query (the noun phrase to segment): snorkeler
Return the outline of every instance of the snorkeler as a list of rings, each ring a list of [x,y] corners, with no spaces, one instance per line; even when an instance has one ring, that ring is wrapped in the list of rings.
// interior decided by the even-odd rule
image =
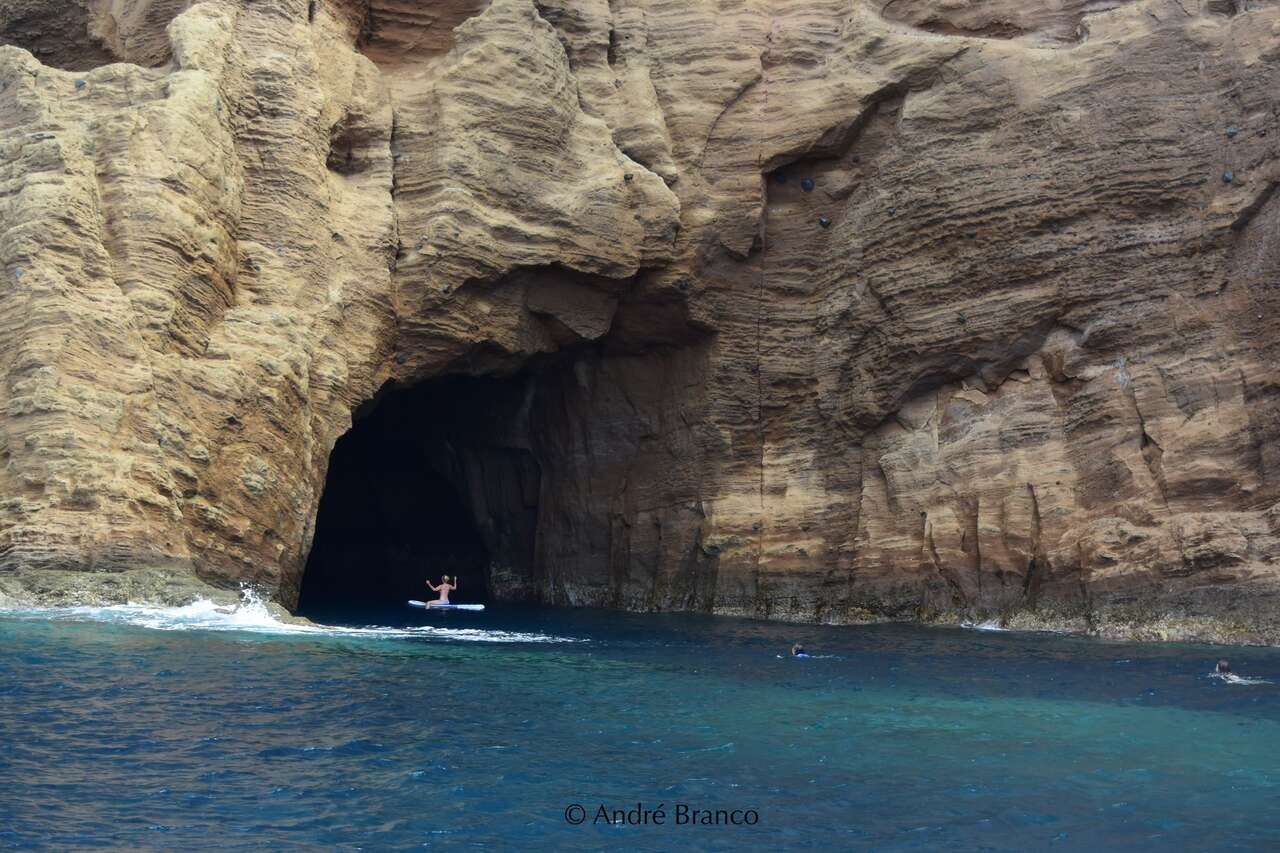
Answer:
[[[801,644],[794,644],[791,648],[791,656],[796,657],[801,657],[806,658],[810,657]]]
[[[439,586],[434,585],[427,579],[426,584],[433,592],[437,592],[439,597],[433,601],[427,602],[427,606],[444,605],[450,604],[449,597],[449,593],[458,588],[456,582],[459,578],[454,578],[455,583],[450,583],[450,576],[444,575]]]

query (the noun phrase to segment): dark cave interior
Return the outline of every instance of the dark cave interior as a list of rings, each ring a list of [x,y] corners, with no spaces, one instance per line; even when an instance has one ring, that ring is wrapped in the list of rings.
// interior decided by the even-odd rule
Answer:
[[[504,566],[529,566],[537,520],[538,466],[526,444],[528,428],[521,401],[525,399],[526,379],[475,379],[456,376],[409,387],[388,387],[356,414],[352,428],[335,444],[319,509],[312,546],[303,576],[298,611],[302,614],[401,605],[408,599],[430,600],[436,596],[424,583],[446,574],[461,580],[452,601],[482,604],[490,599],[490,567],[497,551]]]

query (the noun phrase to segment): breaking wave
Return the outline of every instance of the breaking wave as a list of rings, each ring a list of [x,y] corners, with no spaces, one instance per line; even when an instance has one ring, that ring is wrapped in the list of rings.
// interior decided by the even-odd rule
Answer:
[[[1001,632],[1005,632],[1009,630],[996,620],[986,620],[988,621],[978,622],[966,621],[961,623],[961,627],[966,629],[982,631]]]
[[[235,605],[220,604],[201,598],[183,606],[167,607],[141,604],[7,609],[0,609],[0,615],[12,618],[101,622],[123,624],[164,631],[220,631],[289,636],[389,638],[429,638],[458,641],[501,643],[558,643],[583,642],[579,639],[534,633],[486,629],[450,628],[431,626],[388,627],[380,626],[356,627],[323,625],[304,620],[282,620],[269,609],[266,601],[248,587],[241,589],[241,601]]]

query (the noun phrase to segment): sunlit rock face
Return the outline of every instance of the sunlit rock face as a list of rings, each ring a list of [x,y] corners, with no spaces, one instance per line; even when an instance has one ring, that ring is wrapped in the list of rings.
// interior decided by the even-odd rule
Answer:
[[[410,407],[424,460],[460,496],[487,548],[492,596],[642,609],[689,609],[797,620],[997,618],[1116,634],[1280,640],[1280,3],[1275,0],[1082,2],[851,0],[0,0],[0,587],[9,599],[39,598],[139,568],[224,586],[247,580],[297,602],[334,443],[388,394],[420,387],[432,404]],[[449,396],[455,376],[501,392]]]

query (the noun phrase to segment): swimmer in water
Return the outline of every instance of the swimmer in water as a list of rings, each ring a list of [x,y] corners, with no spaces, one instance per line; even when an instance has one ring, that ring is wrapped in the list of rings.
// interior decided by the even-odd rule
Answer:
[[[791,649],[791,656],[796,657],[810,657],[801,644],[794,644]]]
[[[434,592],[438,593],[438,598],[427,603],[430,606],[446,605],[450,604],[449,597],[450,592],[458,588],[457,583],[450,583],[450,576],[444,575],[439,586],[433,585],[428,579],[425,584]]]
[[[1262,678],[1243,677],[1234,673],[1231,668],[1229,662],[1224,659],[1217,662],[1215,669],[1210,676],[1232,685],[1248,685],[1269,684],[1270,682]]]

